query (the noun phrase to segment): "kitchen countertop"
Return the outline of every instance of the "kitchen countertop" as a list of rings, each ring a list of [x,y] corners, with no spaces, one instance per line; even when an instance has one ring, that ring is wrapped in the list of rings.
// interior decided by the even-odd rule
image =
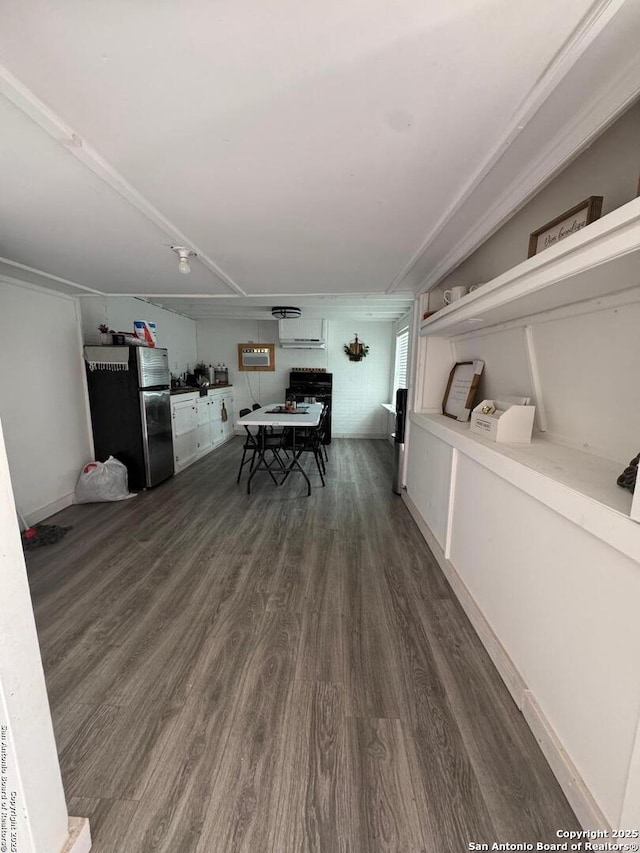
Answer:
[[[200,393],[202,397],[209,391],[218,390],[226,388],[231,388],[232,384],[226,383],[228,384],[219,384],[207,386],[172,388],[170,391],[171,395],[178,395],[190,393]]]

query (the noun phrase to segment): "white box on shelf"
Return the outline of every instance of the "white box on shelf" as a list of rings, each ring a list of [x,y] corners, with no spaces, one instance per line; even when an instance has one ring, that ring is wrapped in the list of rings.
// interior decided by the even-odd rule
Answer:
[[[486,399],[482,401],[473,409],[470,428],[472,432],[497,442],[507,442],[530,443],[535,413],[535,406],[515,403],[508,398],[494,400]],[[518,398],[523,400],[528,398]]]

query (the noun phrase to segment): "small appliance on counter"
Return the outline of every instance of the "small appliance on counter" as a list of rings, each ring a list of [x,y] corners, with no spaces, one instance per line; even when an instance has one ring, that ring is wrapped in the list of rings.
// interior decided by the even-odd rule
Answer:
[[[213,384],[220,385],[227,385],[229,380],[229,375],[228,368],[223,364],[217,364],[214,370],[214,377]]]
[[[141,346],[122,346],[100,347],[86,346],[84,352],[96,459],[103,461],[112,455],[127,466],[130,489],[143,489],[155,486],[172,476],[174,472],[174,461],[171,420],[170,385],[171,380],[166,349]]]
[[[229,372],[227,366],[220,363],[214,366],[210,364],[207,366],[203,365],[204,369],[201,374],[207,379],[210,386],[221,385],[229,385]]]

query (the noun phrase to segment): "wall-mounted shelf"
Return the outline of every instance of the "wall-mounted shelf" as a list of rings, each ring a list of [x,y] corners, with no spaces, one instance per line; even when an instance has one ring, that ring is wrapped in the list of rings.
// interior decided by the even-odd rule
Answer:
[[[468,423],[459,423],[441,414],[411,414],[411,421],[546,505],[616,549],[635,560],[640,560],[640,542],[637,525],[630,517],[632,494],[615,484],[621,467],[616,463],[539,437],[533,439],[531,445],[497,444],[471,432]]]
[[[436,313],[420,324],[420,335],[449,336],[475,331],[634,287],[640,285],[640,199],[635,199],[556,245],[525,261]]]

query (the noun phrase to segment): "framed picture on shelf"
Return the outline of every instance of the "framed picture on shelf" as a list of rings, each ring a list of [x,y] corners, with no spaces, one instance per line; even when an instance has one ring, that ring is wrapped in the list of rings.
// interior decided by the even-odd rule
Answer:
[[[468,421],[472,410],[475,404],[475,399],[480,379],[484,366],[484,362],[480,360],[459,362],[454,365],[449,376],[443,400],[442,407],[443,414],[451,418],[464,422]]]
[[[591,196],[546,224],[532,233],[529,239],[528,258],[533,256],[575,233],[601,216],[603,196]]]

